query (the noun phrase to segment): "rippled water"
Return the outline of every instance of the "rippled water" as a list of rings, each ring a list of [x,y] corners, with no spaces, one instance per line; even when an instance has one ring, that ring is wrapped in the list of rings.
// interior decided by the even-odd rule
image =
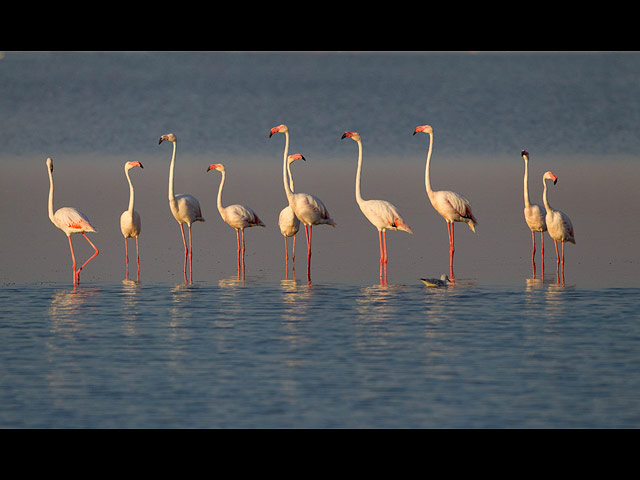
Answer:
[[[255,284],[230,280],[212,284],[183,285],[128,283],[72,288],[47,283],[0,288],[2,324],[0,339],[0,423],[3,427],[58,428],[188,428],[192,427],[325,428],[635,428],[639,427],[640,363],[639,289],[581,290],[536,283],[506,289],[472,284],[436,290],[414,285],[307,284],[294,281]]]
[[[0,246],[0,428],[640,428],[640,285],[638,245],[640,204],[637,193],[640,104],[640,55],[633,53],[576,54],[338,53],[115,52],[111,53],[7,52],[0,57],[1,176]],[[312,283],[306,282],[304,234],[298,234],[296,278],[284,271],[283,244],[275,220],[285,203],[281,172],[283,137],[268,138],[270,127],[286,122],[292,132],[292,150],[302,152],[308,160],[295,165],[296,189],[320,195],[339,226],[314,228]],[[554,244],[546,237],[546,274],[532,276],[530,235],[522,216],[522,147],[531,153],[529,186],[532,198],[541,203],[542,172],[552,169],[560,179],[550,191],[551,203],[571,216],[578,242],[566,248],[566,283],[556,281]],[[432,175],[434,187],[458,190],[470,199],[479,222],[478,233],[456,226],[456,286],[429,289],[418,280],[448,271],[446,225],[427,201],[424,186],[425,137],[411,136],[416,125],[430,123],[436,131]],[[82,284],[72,288],[68,242],[47,218],[48,178],[44,162],[48,155],[56,160],[56,206],[77,205],[97,224],[99,233],[91,235],[101,253],[82,273]],[[389,233],[389,285],[379,285],[377,232],[362,215],[353,199],[357,147],[340,137],[345,130],[360,131],[364,141],[363,197],[388,199],[399,207],[415,234]],[[170,131],[180,138],[175,190],[198,196],[207,222],[194,225],[194,284],[182,284],[182,239],[165,200],[171,151],[157,139]],[[205,172],[212,160],[226,164],[225,203],[246,203],[257,211],[268,227],[247,230],[247,275],[243,281],[236,276],[235,234],[219,217],[215,204],[219,178]],[[124,281],[124,253],[118,220],[129,199],[122,164],[135,158],[146,166],[132,175],[142,221],[140,282]],[[82,237],[73,239],[81,259],[93,253]]]

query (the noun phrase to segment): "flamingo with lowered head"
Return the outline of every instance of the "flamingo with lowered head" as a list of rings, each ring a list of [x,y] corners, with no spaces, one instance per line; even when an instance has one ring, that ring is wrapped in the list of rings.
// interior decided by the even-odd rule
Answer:
[[[521,153],[525,163],[524,178],[524,217],[527,224],[531,231],[532,237],[532,263],[534,279],[536,274],[535,257],[536,250],[535,239],[535,232],[540,232],[542,267],[544,274],[544,233],[547,229],[545,218],[546,213],[542,205],[536,204],[532,204],[529,199],[528,182],[528,171],[529,153],[523,149]]]
[[[77,209],[73,207],[63,207],[59,209],[54,213],[53,208],[54,187],[53,178],[53,161],[49,156],[46,160],[50,183],[50,187],[48,201],[48,212],[50,220],[55,226],[63,231],[68,237],[70,249],[72,257],[73,281],[74,288],[80,281],[80,272],[89,262],[99,254],[99,251],[87,236],[85,232],[96,232],[96,230],[91,224],[87,216]],[[95,252],[80,268],[76,270],[76,263],[74,251],[70,234],[81,233],[93,248]]]
[[[386,283],[387,263],[386,230],[401,230],[409,233],[413,233],[410,227],[404,220],[394,205],[384,200],[364,200],[361,194],[361,174],[363,158],[362,147],[362,142],[360,133],[348,131],[343,134],[342,139],[350,138],[358,143],[358,162],[356,174],[355,194],[357,202],[362,212],[365,216],[377,229],[379,234],[380,252],[380,279]]]
[[[287,274],[288,276],[288,251],[287,238],[292,236],[292,268],[295,275],[295,245],[296,235],[299,230],[300,222],[289,205],[286,205],[281,211],[278,219],[278,223],[281,233],[284,237],[285,251],[285,263]],[[287,161],[287,168],[291,192],[295,192],[293,177],[291,171],[291,164],[298,158],[305,159],[302,156],[298,157],[290,155]]]
[[[430,167],[433,144],[433,130],[431,126],[427,125],[415,127],[413,135],[420,132],[428,133],[430,137],[429,148],[427,156],[425,172],[425,184],[427,193],[432,205],[435,209],[446,221],[448,230],[450,249],[450,280],[454,283],[453,261],[455,249],[454,242],[454,222],[462,222],[467,223],[470,229],[475,233],[475,226],[478,222],[472,213],[470,203],[466,198],[459,194],[451,191],[436,191],[432,190],[430,182]]]
[[[223,220],[236,230],[237,238],[237,247],[238,269],[239,274],[242,265],[242,273],[245,269],[245,250],[244,229],[249,227],[260,226],[264,227],[265,225],[255,213],[253,210],[248,207],[238,204],[227,206],[223,206],[222,201],[222,193],[226,178],[226,171],[224,165],[220,164],[210,164],[206,171],[216,170],[221,172],[221,179],[218,192],[217,201],[217,207]],[[240,242],[240,231],[242,234],[242,245]]]
[[[553,180],[554,186],[558,179],[556,175],[549,171],[543,175],[543,200],[547,213],[545,219],[548,233],[554,241],[556,253],[556,272],[559,276],[559,267],[561,262],[562,278],[564,281],[564,243],[569,242],[575,244],[574,230],[570,219],[564,212],[553,209],[548,202],[547,193],[547,187],[546,180]],[[561,261],[559,255],[557,242],[562,242],[562,256]]]
[[[173,143],[173,152],[170,166],[169,175],[168,197],[170,209],[174,217],[180,226],[185,251],[184,264],[184,274],[185,284],[187,281],[187,256],[189,259],[189,282],[192,283],[192,242],[191,227],[192,223],[199,221],[205,221],[202,215],[200,205],[198,201],[193,195],[187,194],[174,195],[174,171],[176,155],[177,139],[173,133],[160,136],[159,145],[164,141],[169,141]],[[183,226],[184,227],[185,222],[188,226],[189,238],[189,247],[187,245]]]
[[[283,163],[283,180],[285,192],[290,206],[295,214],[304,225],[308,249],[307,256],[307,278],[309,283],[311,280],[310,275],[312,232],[312,227],[315,225],[327,224],[335,227],[335,223],[322,201],[317,197],[313,195],[305,193],[295,193],[291,191],[287,176],[287,166],[289,146],[289,131],[287,126],[283,124],[275,127],[270,130],[270,137],[276,133],[281,133],[285,134],[285,145]],[[299,159],[304,157],[300,154],[295,154]]]
[[[134,210],[134,188],[129,175],[129,170],[135,167],[144,168],[140,161],[129,161],[124,164],[124,169],[126,178],[129,184],[130,192],[130,197],[128,209],[122,212],[120,219],[120,227],[124,238],[125,248],[126,270],[126,277],[128,280],[129,274],[129,263],[127,238],[135,238],[136,246],[137,272],[137,277],[139,280],[140,270],[140,266],[138,242],[138,238],[141,232],[141,218],[138,212]]]

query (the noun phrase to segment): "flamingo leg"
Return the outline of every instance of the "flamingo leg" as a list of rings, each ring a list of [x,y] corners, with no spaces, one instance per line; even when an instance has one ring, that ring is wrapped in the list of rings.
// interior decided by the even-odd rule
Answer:
[[[244,229],[245,228],[241,229],[242,239],[242,268],[243,274],[244,276],[245,266],[245,236]]]
[[[188,224],[189,238],[189,282],[192,283],[192,237],[191,226],[192,225]]]
[[[82,234],[92,247],[94,248],[95,252],[76,272],[77,282],[79,285],[79,275],[81,270],[94,258],[99,254],[99,250],[97,248],[90,240],[86,235],[84,232]]]
[[[75,287],[76,283],[76,263],[72,242],[70,234],[68,237],[72,259],[73,279],[73,284]]]
[[[383,268],[384,254],[383,247],[382,230],[378,230],[379,235],[379,239],[380,255],[380,265],[379,274],[381,282],[382,282],[383,274]]]
[[[185,251],[184,262],[184,275],[185,283],[187,283],[187,271],[186,273],[187,265],[187,258],[189,250],[187,246],[187,245],[184,232],[183,224],[181,222],[180,227]]]
[[[312,281],[311,280],[310,275],[311,255],[311,251],[312,229],[312,225],[306,225],[305,223],[305,232],[307,240],[308,251],[307,256],[307,272],[308,282]]]
[[[137,267],[137,280],[139,280],[140,270],[139,250],[138,245],[138,238],[137,236],[135,237],[136,243],[136,249]]]
[[[384,282],[386,285],[387,281],[387,260],[388,262],[387,256],[386,235],[386,230],[382,230],[382,234],[384,249],[383,261],[384,269]]]
[[[557,277],[559,276],[559,272],[560,258],[558,250],[557,242],[558,241],[554,240],[556,255],[556,271]]]
[[[295,249],[296,239],[296,235],[293,235],[292,252],[292,272],[295,278]]]
[[[454,280],[453,263],[455,249],[454,242],[454,226],[453,222],[447,222],[447,226],[449,235],[450,251],[450,279],[453,283]]]
[[[544,231],[543,233],[541,230],[540,235],[541,241],[540,239],[541,247],[541,257],[542,273],[544,276]]]
[[[536,250],[535,243],[535,233],[532,229],[531,233],[532,235],[532,257],[531,257],[533,273],[533,274],[534,279],[536,274],[535,255]]]
[[[287,237],[285,236],[283,236],[284,240],[285,250],[285,265],[287,276],[288,274],[288,252]]]
[[[126,274],[125,278],[128,279],[129,275],[129,263],[128,250],[127,239],[128,238],[124,237],[125,250],[126,270]]]
[[[237,244],[237,261],[238,275],[240,275],[241,266],[240,259],[241,250],[240,241],[240,229],[236,228]]]

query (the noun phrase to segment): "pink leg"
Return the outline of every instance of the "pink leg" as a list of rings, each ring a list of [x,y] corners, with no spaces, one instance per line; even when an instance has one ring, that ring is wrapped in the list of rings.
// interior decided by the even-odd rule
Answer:
[[[242,237],[242,267],[243,275],[244,277],[245,265],[245,238],[244,227],[241,231]]]
[[[140,270],[139,250],[138,247],[138,238],[137,236],[135,237],[136,243],[136,249],[137,267],[137,280],[139,280]]]
[[[72,259],[73,279],[73,284],[75,287],[76,283],[76,262],[73,248],[70,234],[68,237]]]
[[[189,249],[188,249],[185,237],[183,226],[184,224],[181,223],[180,226],[183,242],[185,255],[184,256],[184,279],[186,284],[187,282],[187,273],[186,268],[187,270],[187,260]]]
[[[384,252],[383,243],[382,230],[379,230],[379,237],[380,257],[380,265],[379,274],[381,283],[382,283],[383,277]]]
[[[76,272],[77,282],[79,285],[79,275],[81,270],[94,258],[99,254],[99,252],[95,245],[89,239],[84,232],[82,234],[92,247],[94,248],[95,252]]]
[[[241,252],[240,239],[240,229],[236,228],[237,242],[237,263],[238,275],[240,275],[241,266],[240,257]]]
[[[542,270],[542,274],[544,277],[544,232],[540,232],[541,242],[540,240],[541,246],[541,260]]]
[[[192,282],[192,237],[191,226],[189,223],[188,227],[189,235],[189,276],[190,274],[189,280],[191,284]]]
[[[308,248],[307,261],[308,259],[307,266],[307,272],[308,282],[312,281],[311,280],[310,275],[311,248],[312,236],[312,225],[305,225],[305,230],[307,241]]]
[[[126,270],[126,274],[125,278],[128,279],[129,275],[129,265],[128,250],[127,239],[128,238],[124,237],[125,250]]]
[[[295,278],[295,249],[296,239],[296,235],[293,236],[292,253],[292,272]]]
[[[285,264],[287,275],[288,273],[288,252],[287,237],[285,236],[283,236],[284,240],[285,250]]]
[[[386,235],[386,230],[382,231],[384,250],[383,262],[384,268],[384,282],[386,285],[387,281],[387,260],[388,262],[387,256]]]
[[[453,283],[455,276],[454,278],[453,265],[453,261],[455,249],[454,242],[454,226],[453,222],[447,222],[447,226],[449,235],[450,251],[450,279]]]
[[[536,271],[535,258],[536,247],[535,244],[535,232],[531,230],[532,238],[532,254],[531,258],[533,273],[533,277],[535,278]]]
[[[556,255],[556,260],[557,258],[556,265],[556,270],[557,278],[559,278],[559,272],[560,258],[557,245],[557,241],[555,240],[554,240]]]

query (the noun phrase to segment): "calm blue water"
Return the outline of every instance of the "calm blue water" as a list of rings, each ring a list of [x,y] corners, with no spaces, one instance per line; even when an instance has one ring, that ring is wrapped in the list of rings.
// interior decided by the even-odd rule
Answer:
[[[640,428],[640,313],[640,290],[632,288],[585,290],[559,287],[555,282],[511,287],[467,286],[434,290],[414,285],[307,284],[293,281],[259,283],[230,281],[217,284],[182,285],[133,283],[82,286],[76,290],[57,284],[5,285],[0,290],[0,426],[22,428],[451,428]]]
[[[0,245],[0,428],[640,428],[640,282],[638,249],[640,204],[637,191],[640,111],[640,53],[516,53],[508,54],[135,52],[131,53],[7,52],[0,56],[1,188]],[[284,202],[281,179],[282,138],[268,139],[269,128],[285,122],[292,131],[292,148],[309,159],[296,170],[296,187],[313,188],[326,202],[339,227],[314,230],[313,282],[308,285],[302,265],[297,280],[284,280],[282,241],[274,222]],[[551,168],[561,179],[551,192],[554,205],[571,215],[578,243],[568,247],[565,285],[547,272],[543,282],[531,279],[529,234],[522,217],[522,150],[531,151],[531,193],[540,202],[542,172]],[[480,223],[477,234],[456,226],[456,272],[462,280],[454,287],[432,290],[421,285],[419,276],[438,276],[449,268],[446,227],[426,200],[423,180],[427,137],[412,137],[414,126],[429,123],[437,131],[433,177],[438,186],[461,190],[472,202]],[[364,196],[389,198],[408,216],[415,234],[390,233],[389,286],[378,286],[377,234],[361,215],[353,198],[356,147],[339,139],[345,130],[359,131],[365,140]],[[93,238],[102,253],[82,273],[82,285],[72,289],[68,241],[47,219],[47,155],[56,159],[56,206],[77,205],[99,226]],[[208,222],[194,226],[194,285],[182,285],[182,242],[166,203],[166,176],[171,153],[157,138],[172,131],[180,138],[177,183],[199,198]],[[204,175],[206,166],[215,160],[229,165],[228,203],[244,199],[267,220],[267,229],[247,232],[247,279],[235,280],[235,234],[217,216],[214,199],[219,179]],[[123,245],[117,221],[128,200],[121,164],[141,158],[146,168],[135,173],[136,205],[143,218],[141,282],[123,282]],[[553,243],[546,239],[547,268],[553,270]],[[88,258],[83,237],[74,239],[82,258]],[[297,258],[304,258],[304,235],[298,235]]]

